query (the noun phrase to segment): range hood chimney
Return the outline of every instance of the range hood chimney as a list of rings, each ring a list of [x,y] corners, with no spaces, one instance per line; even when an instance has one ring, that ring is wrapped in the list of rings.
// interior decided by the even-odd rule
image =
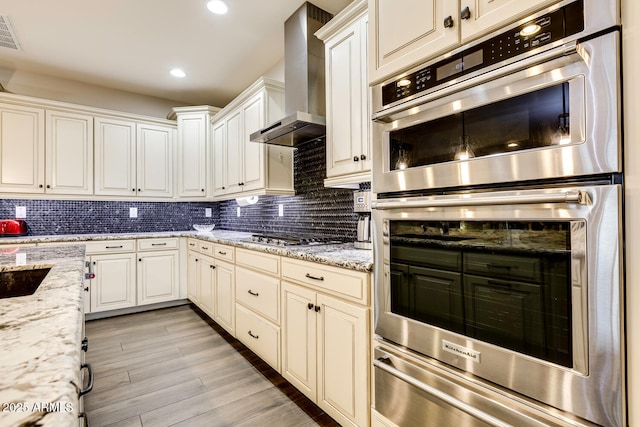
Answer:
[[[294,146],[324,136],[326,123],[325,116],[325,79],[324,44],[313,34],[331,19],[333,15],[306,1],[294,14],[285,21],[285,111],[286,117],[250,135],[250,141],[288,146]]]

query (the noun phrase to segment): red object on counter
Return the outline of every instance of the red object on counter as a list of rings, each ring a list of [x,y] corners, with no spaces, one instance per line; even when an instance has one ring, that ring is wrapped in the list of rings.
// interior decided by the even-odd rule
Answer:
[[[28,229],[26,221],[18,219],[4,219],[0,221],[0,237],[18,236],[22,236],[27,235]]]

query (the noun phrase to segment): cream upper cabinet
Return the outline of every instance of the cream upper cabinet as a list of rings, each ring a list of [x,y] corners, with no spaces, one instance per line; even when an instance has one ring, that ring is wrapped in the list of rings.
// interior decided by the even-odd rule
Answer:
[[[460,0],[460,17],[463,21],[461,27],[461,39],[463,43],[469,41],[478,36],[499,28],[505,24],[529,13],[534,12],[544,7],[557,2],[559,0],[532,0],[528,1],[516,0]]]
[[[209,106],[199,106],[195,107],[182,107],[174,108],[177,118],[177,187],[177,197],[206,197],[210,191],[207,184],[212,181],[209,175],[212,166],[209,162],[212,142],[211,118],[221,109]]]
[[[45,119],[45,109],[0,103],[0,191],[15,193],[44,193],[45,137],[44,127]]]
[[[45,155],[46,187],[45,192],[51,194],[69,194],[88,195],[93,194],[93,149],[94,145],[93,116],[63,111],[47,110],[45,121],[46,125],[45,134]]]
[[[281,83],[265,78],[261,78],[248,88],[215,116],[213,123],[214,141],[213,159],[214,171],[213,196],[218,199],[266,194],[293,194],[293,148],[276,146],[251,142],[249,138],[251,133],[282,117],[284,96],[283,87]]]
[[[360,0],[351,4],[317,32],[316,36],[325,42],[327,124],[326,145],[327,178],[324,186],[349,187],[358,188],[359,182],[371,181],[371,152],[369,138],[369,92],[367,74],[367,31],[368,21],[366,0]]]
[[[559,0],[429,0],[407,0],[400,6],[398,2],[391,0],[368,0],[371,24],[369,36],[369,84],[374,85],[380,83],[430,59],[471,41],[552,4]]]
[[[7,104],[0,104],[0,191],[15,193],[37,193],[83,195],[93,194],[93,116],[66,111],[48,110],[27,106]]]
[[[95,141],[95,165],[96,195],[158,197],[173,197],[173,146],[175,126],[133,121],[110,117],[95,117],[96,134]]]
[[[390,0],[369,0],[370,31],[369,36],[369,84],[376,84],[429,58],[457,46],[460,40],[459,25],[459,2],[455,0],[409,0],[401,2]]]

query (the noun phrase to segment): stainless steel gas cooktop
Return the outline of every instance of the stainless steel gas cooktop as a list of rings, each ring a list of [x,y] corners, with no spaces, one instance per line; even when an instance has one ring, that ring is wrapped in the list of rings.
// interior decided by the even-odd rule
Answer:
[[[252,242],[281,246],[312,245],[331,244],[344,243],[337,238],[322,236],[305,236],[295,235],[273,234],[253,234],[251,238]]]

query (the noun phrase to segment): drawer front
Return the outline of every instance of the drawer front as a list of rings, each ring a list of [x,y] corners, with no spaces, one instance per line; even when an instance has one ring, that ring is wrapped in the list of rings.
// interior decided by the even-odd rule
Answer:
[[[245,266],[250,268],[256,270],[278,276],[280,275],[280,267],[281,257],[277,255],[268,254],[260,252],[238,248],[236,251],[236,264]]]
[[[198,240],[193,238],[188,238],[187,241],[187,249],[197,251],[198,249]]]
[[[138,251],[161,250],[165,250],[178,249],[178,238],[150,238],[148,239],[141,239],[137,240],[137,247]]]
[[[469,274],[506,279],[512,279],[529,281],[538,283],[542,281],[541,268],[541,258],[505,255],[465,253],[464,258],[464,273]]]
[[[204,254],[212,256],[214,255],[214,243],[205,241],[197,240],[197,248],[196,250]]]
[[[283,258],[282,263],[282,277],[291,280],[299,282],[319,290],[353,301],[363,304],[368,304],[369,297],[369,281],[368,274],[351,270],[329,266],[303,261]]]
[[[135,240],[112,240],[110,241],[91,241],[85,242],[87,254],[114,253],[127,252],[136,252],[136,244]]]
[[[236,306],[236,337],[259,356],[280,373],[280,329],[238,303]]]
[[[235,259],[235,248],[230,246],[225,245],[216,243],[214,246],[214,257],[218,259],[233,263]]]
[[[279,293],[280,283],[280,279],[266,275],[241,267],[236,266],[236,300],[271,320],[279,325],[280,301]]]

